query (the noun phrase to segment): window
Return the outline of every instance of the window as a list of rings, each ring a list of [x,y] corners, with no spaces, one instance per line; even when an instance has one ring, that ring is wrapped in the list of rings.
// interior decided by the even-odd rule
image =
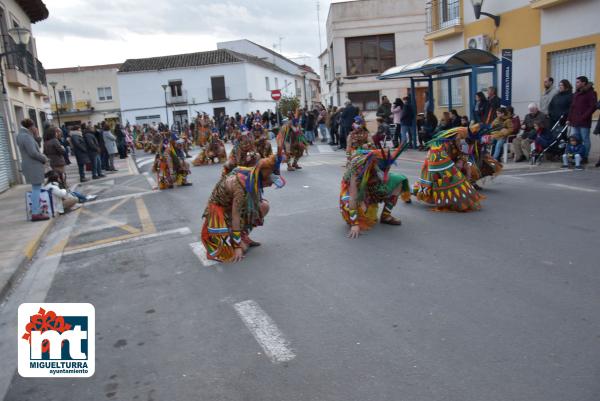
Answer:
[[[274,79],[275,87],[275,89],[280,89],[279,86],[278,79],[276,76]]]
[[[298,80],[295,80],[294,83],[295,83],[295,87],[296,95],[297,97],[301,97],[301,93],[302,91],[298,83]]]
[[[548,59],[550,76],[552,76],[557,84],[562,79],[568,79],[574,87],[577,76],[585,76],[593,82],[595,74],[595,66],[596,50],[593,44],[588,46],[579,47],[548,53]]]
[[[461,24],[460,13],[460,0],[431,0],[426,3],[427,25],[427,32],[432,32],[453,26],[459,25]]]
[[[58,98],[59,96],[58,103],[61,105],[72,105],[73,103],[72,93],[71,90],[65,90],[59,90],[58,93]]]
[[[395,65],[395,51],[394,34],[385,35],[362,37],[346,38],[346,51],[347,75],[360,75],[377,74],[381,73]]]
[[[222,100],[227,100],[226,92],[224,76],[220,76],[218,77],[211,77],[211,81],[212,99],[213,101]]]
[[[270,88],[270,82],[269,77],[265,77],[266,90],[268,91],[272,90]]]
[[[99,101],[110,101],[113,99],[112,96],[112,91],[111,87],[102,87],[97,89],[98,93],[98,97]]]
[[[464,82],[463,78],[460,77],[451,79],[452,93],[452,108],[463,105],[463,100],[462,96],[463,92],[463,86]],[[447,107],[449,104],[448,83],[445,79],[441,81],[438,81],[439,87],[438,105],[442,107]]]
[[[170,89],[171,93],[171,97],[179,97],[183,95],[182,86],[182,81],[180,80],[173,80],[168,82]]]
[[[348,93],[348,97],[352,104],[358,107],[360,111],[373,111],[378,109],[379,103],[379,91],[371,91],[369,92],[352,92]]]

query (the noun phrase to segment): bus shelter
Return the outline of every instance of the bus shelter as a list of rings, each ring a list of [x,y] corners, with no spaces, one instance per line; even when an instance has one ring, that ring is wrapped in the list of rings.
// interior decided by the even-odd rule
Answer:
[[[447,107],[449,111],[453,109],[453,79],[460,78],[468,78],[468,94],[466,107],[470,120],[474,118],[472,104],[478,89],[478,77],[483,74],[492,74],[492,85],[496,87],[498,79],[497,68],[499,61],[498,57],[487,51],[476,49],[466,49],[450,54],[429,58],[412,63],[390,68],[376,78],[380,80],[399,79],[410,79],[411,101],[414,110],[416,111],[416,91],[417,83],[426,82],[428,86],[429,111],[431,111],[435,102],[433,86],[434,82],[438,81],[447,88],[448,98]],[[412,132],[413,145],[416,149],[417,124],[415,119]]]

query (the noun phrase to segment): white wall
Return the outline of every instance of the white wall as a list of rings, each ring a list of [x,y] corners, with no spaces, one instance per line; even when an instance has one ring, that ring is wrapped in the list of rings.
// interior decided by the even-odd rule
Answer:
[[[451,37],[434,41],[433,44],[433,55],[437,56],[449,54],[465,49],[463,35],[458,35]]]
[[[527,113],[527,105],[532,102],[538,104],[540,99],[539,74],[541,70],[540,49],[539,45],[534,47],[513,51],[513,90],[512,103],[516,113],[522,116]]]
[[[598,18],[600,15],[600,0],[579,0],[575,2],[570,2],[550,8],[542,10],[541,39],[542,44],[550,43],[585,36],[596,34],[600,31],[598,24]]]
[[[165,110],[164,92],[161,86],[171,80],[181,79],[182,83],[182,89],[187,92],[188,105],[182,105],[174,107],[169,105],[169,121],[173,121],[172,110],[188,110],[188,117],[196,115],[196,112],[205,112],[212,115],[214,108],[225,107],[227,114],[232,115],[237,112],[244,114],[250,111],[274,109],[275,103],[266,89],[265,76],[269,76],[272,90],[274,87],[274,78],[278,77],[280,87],[284,85],[286,79],[293,83],[282,93],[292,95],[295,91],[293,81],[294,77],[249,63],[235,63],[186,69],[155,71],[117,74],[121,99],[122,121],[136,122],[136,116],[160,115],[163,122],[167,121]],[[208,97],[212,76],[224,76],[226,86],[230,100],[226,102],[210,102]],[[248,96],[252,93],[252,99]]]
[[[482,11],[497,15],[512,10],[523,7],[529,7],[531,1],[527,0],[485,0],[482,7]],[[468,0],[463,0],[464,6],[464,23],[468,24],[476,21],[473,8],[471,2]],[[480,18],[486,18],[488,17],[482,16]]]

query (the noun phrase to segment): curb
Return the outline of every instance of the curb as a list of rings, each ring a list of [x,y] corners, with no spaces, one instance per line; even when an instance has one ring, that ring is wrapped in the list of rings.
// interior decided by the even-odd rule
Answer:
[[[48,220],[44,229],[37,234],[35,238],[28,242],[22,253],[17,259],[16,268],[10,275],[5,283],[3,283],[0,289],[0,299],[3,299],[10,291],[15,283],[24,272],[26,267],[33,258],[38,250],[43,240],[50,230],[54,225],[55,218]]]

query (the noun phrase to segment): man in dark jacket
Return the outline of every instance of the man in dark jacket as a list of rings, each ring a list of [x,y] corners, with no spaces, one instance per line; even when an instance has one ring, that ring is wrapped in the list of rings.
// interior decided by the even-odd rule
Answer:
[[[587,77],[581,76],[576,79],[576,91],[573,97],[568,118],[568,123],[572,128],[571,135],[578,135],[582,140],[582,142],[586,149],[585,155],[583,159],[583,163],[587,163],[587,161],[591,147],[590,135],[592,116],[596,109],[597,95]]]
[[[101,150],[95,135],[93,131],[84,126],[83,125],[82,130],[84,130],[84,140],[86,144],[88,151],[88,156],[90,160],[92,167],[92,179],[96,179],[101,178],[106,176],[102,174],[101,167],[101,163],[100,154]]]
[[[354,117],[358,116],[358,108],[353,105],[350,101],[346,101],[345,106],[341,114],[340,119],[340,123],[341,129],[340,134],[339,149],[346,149],[347,145],[346,141],[347,135],[351,132],[354,121]]]
[[[501,101],[497,94],[497,88],[492,86],[488,88],[488,100],[487,98],[488,108],[487,117],[485,121],[486,124],[491,124],[496,117],[497,111],[501,106]]]
[[[382,117],[384,121],[387,125],[392,123],[391,116],[392,115],[391,104],[387,96],[383,96],[382,101],[380,105],[377,110],[376,115],[378,117]]]
[[[412,102],[409,96],[403,97],[404,106],[401,113],[400,124],[401,122],[401,139],[403,143],[410,143],[412,147],[413,127],[415,119],[415,113],[413,107]]]
[[[75,125],[71,127],[69,135],[71,146],[74,152],[78,166],[80,178],[80,182],[86,182],[85,173],[85,165],[90,162],[87,146],[84,138],[80,130],[80,125]]]

